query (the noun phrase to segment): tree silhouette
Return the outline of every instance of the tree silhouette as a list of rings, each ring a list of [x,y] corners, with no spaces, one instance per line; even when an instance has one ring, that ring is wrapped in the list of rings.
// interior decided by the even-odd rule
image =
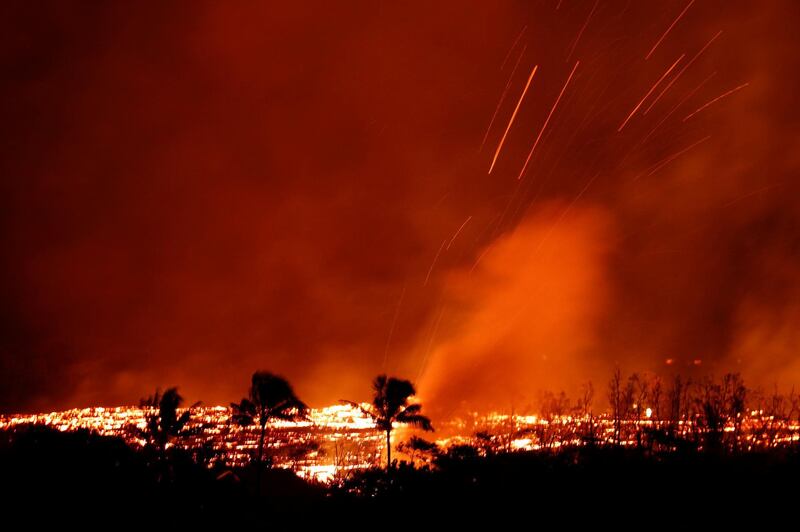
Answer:
[[[372,419],[378,429],[386,432],[387,456],[387,472],[391,467],[391,434],[394,423],[407,424],[418,427],[426,431],[434,431],[429,418],[421,414],[422,405],[418,403],[409,403],[409,399],[415,395],[415,389],[410,381],[379,375],[373,382],[373,390],[374,394],[372,404],[367,407],[353,401],[342,401],[359,409],[366,415]]]
[[[643,437],[641,425],[642,419],[645,415],[646,404],[649,399],[650,392],[649,383],[644,376],[641,376],[637,373],[633,373],[629,378],[628,385],[631,408],[634,415],[634,420],[635,434],[638,448],[641,448],[643,444]]]
[[[671,436],[676,436],[679,431],[679,425],[681,420],[688,416],[689,391],[692,385],[691,379],[684,381],[680,375],[675,375],[672,380],[672,383],[668,391],[669,418],[670,422],[669,430]]]
[[[260,427],[260,431],[257,454],[257,488],[260,492],[260,477],[267,423],[271,421],[297,421],[307,419],[308,413],[308,407],[297,397],[288,381],[283,377],[264,371],[256,371],[252,377],[248,397],[243,399],[238,403],[231,403],[233,422],[244,427],[257,423]]]
[[[141,435],[147,442],[155,448],[162,459],[165,455],[168,444],[175,439],[188,433],[186,426],[190,419],[192,413],[188,409],[178,416],[178,410],[183,402],[183,398],[178,392],[177,387],[173,387],[166,390],[163,394],[158,390],[151,396],[140,401],[140,407],[148,410],[146,417],[146,425]],[[194,403],[191,408],[197,407],[201,403]]]
[[[431,442],[418,436],[412,436],[408,441],[398,444],[398,450],[408,454],[411,459],[411,463],[414,464],[419,460],[428,465],[432,460],[441,451],[435,442]],[[485,433],[479,433],[475,436],[480,440]]]
[[[608,386],[608,399],[611,406],[614,426],[614,442],[620,446],[621,434],[621,421],[623,401],[622,394],[622,378],[620,369],[616,367]]]
[[[650,386],[651,390],[650,392],[651,398],[653,419],[658,421],[662,420],[661,415],[661,406],[663,390],[661,378],[658,375],[654,375]]]
[[[587,444],[593,446],[598,443],[598,439],[595,433],[595,420],[592,407],[594,399],[594,387],[592,381],[588,381],[581,386],[581,394],[576,405],[576,414],[587,421],[587,428],[582,438]]]

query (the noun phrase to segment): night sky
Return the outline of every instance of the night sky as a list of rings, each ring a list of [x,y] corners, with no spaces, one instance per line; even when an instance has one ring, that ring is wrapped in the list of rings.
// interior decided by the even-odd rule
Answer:
[[[79,406],[133,404],[159,387],[178,385],[188,400],[221,405],[242,397],[256,368],[282,373],[311,406],[368,398],[371,377],[384,371],[416,381],[427,410],[445,413],[466,405],[524,407],[544,388],[573,390],[588,378],[602,391],[615,364],[629,371],[741,372],[756,385],[800,383],[800,73],[800,2],[694,0],[640,2],[623,0],[376,2],[2,2],[0,12],[0,412],[43,411]],[[538,66],[499,153],[498,147],[534,66]],[[526,172],[517,178],[537,138]]]

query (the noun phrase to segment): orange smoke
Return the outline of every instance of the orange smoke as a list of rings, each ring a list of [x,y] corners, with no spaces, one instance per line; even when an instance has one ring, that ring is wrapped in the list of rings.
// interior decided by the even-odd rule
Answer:
[[[769,391],[776,385],[783,389],[795,387],[800,380],[800,292],[797,282],[796,256],[783,245],[779,247],[768,241],[755,274],[760,281],[759,285],[749,293],[739,305],[737,310],[731,351],[727,360],[727,365],[741,372],[751,384]]]
[[[427,405],[441,415],[465,408],[508,408],[525,409],[539,390],[556,386],[570,389],[586,379],[594,366],[595,328],[608,300],[605,259],[609,249],[611,222],[605,211],[593,207],[572,208],[560,203],[551,203],[523,221],[512,233],[498,239],[473,270],[462,269],[451,275],[443,315],[450,323],[440,325],[440,341],[434,342],[420,385],[420,394]]]

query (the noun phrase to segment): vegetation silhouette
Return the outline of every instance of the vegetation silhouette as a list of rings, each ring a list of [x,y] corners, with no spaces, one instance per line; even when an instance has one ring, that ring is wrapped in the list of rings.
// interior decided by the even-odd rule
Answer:
[[[391,453],[391,435],[394,423],[412,425],[426,431],[434,431],[433,427],[429,418],[421,414],[422,404],[408,402],[416,393],[411,381],[380,375],[373,380],[373,399],[371,405],[365,407],[359,403],[345,400],[341,401],[357,408],[372,419],[378,429],[385,432],[386,438],[387,460],[387,471],[392,468]]]
[[[42,425],[20,425],[0,433],[0,469],[3,473],[0,483],[0,515],[35,526],[51,519],[63,527],[65,523],[76,522],[84,528],[117,527],[124,522],[125,528],[162,529],[168,525],[180,524],[182,528],[205,521],[217,505],[230,506],[240,498],[238,487],[233,483],[217,480],[217,471],[194,461],[182,448],[170,447],[165,459],[158,458],[152,446],[141,449],[130,447],[122,437],[103,436],[87,430],[65,431]],[[172,474],[168,482],[164,482],[163,463],[168,463]]]
[[[429,441],[413,434],[410,439],[397,445],[398,450],[407,455],[411,458],[411,463],[414,464],[420,463],[429,467],[432,461],[441,451],[438,445],[434,442]]]
[[[356,469],[328,485],[302,479],[288,469],[233,465],[197,457],[197,438],[187,439],[191,420],[175,387],[142,401],[147,411],[144,449],[126,444],[123,438],[103,436],[84,430],[62,432],[43,425],[17,425],[0,432],[0,466],[3,488],[12,495],[0,499],[10,507],[3,515],[47,506],[58,519],[89,516],[76,511],[91,502],[92,518],[121,519],[176,526],[260,525],[268,513],[275,521],[310,524],[313,516],[385,514],[401,504],[416,511],[451,516],[456,512],[479,511],[496,516],[514,508],[509,501],[525,501],[524,510],[583,509],[594,503],[603,513],[623,502],[628,509],[692,505],[709,497],[748,502],[740,507],[758,508],[765,500],[774,508],[785,507],[797,498],[796,479],[800,473],[800,446],[796,421],[800,415],[800,397],[793,391],[788,395],[747,388],[738,374],[690,379],[675,376],[671,380],[645,374],[624,375],[617,369],[607,391],[613,409],[599,418],[607,423],[597,424],[592,410],[593,388],[588,383],[574,403],[563,393],[542,393],[541,418],[544,432],[525,433],[511,423],[494,428],[500,432],[478,431],[470,442],[441,446],[414,435],[396,447],[411,457],[411,462],[391,462],[392,423],[409,423],[430,431],[432,425],[413,401],[414,389],[410,382],[381,375],[373,381],[374,402],[366,407],[347,401],[370,416],[387,437],[387,467]],[[285,379],[266,372],[255,373],[248,396],[232,408],[236,423],[260,426],[259,453],[252,459],[260,466],[270,421],[302,419],[308,413]],[[542,443],[537,450],[516,449],[510,442],[525,436]],[[242,479],[255,470],[258,489],[253,492]],[[150,460],[168,466],[170,482],[163,482],[162,470]],[[578,423],[560,423],[559,416],[580,418]],[[751,438],[758,438],[766,444],[751,447]],[[758,425],[742,426],[745,415]],[[582,442],[574,445],[553,445],[557,442]],[[268,480],[261,491],[261,474]],[[302,449],[294,459],[302,460]]]
[[[174,440],[188,434],[186,427],[191,417],[191,409],[187,409],[179,415],[178,410],[183,403],[184,399],[178,392],[177,387],[170,387],[162,393],[157,389],[153,395],[140,401],[140,407],[150,411],[146,416],[146,427],[140,434],[148,444],[155,448],[162,459],[166,454],[167,446]],[[199,406],[200,402],[193,404],[191,408]]]
[[[258,423],[260,430],[256,456],[256,492],[260,494],[261,486],[261,473],[263,462],[264,447],[268,423],[274,421],[298,421],[308,419],[308,406],[297,397],[288,381],[284,378],[267,371],[257,371],[252,376],[248,396],[237,403],[231,403],[232,414],[231,420],[244,428]]]

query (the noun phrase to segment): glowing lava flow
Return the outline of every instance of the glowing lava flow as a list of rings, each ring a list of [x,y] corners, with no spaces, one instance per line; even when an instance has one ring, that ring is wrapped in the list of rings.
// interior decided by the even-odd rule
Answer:
[[[656,419],[650,407],[641,409],[641,418],[627,416],[617,422],[610,416],[566,415],[539,416],[493,413],[485,415],[474,413],[437,424],[437,447],[445,452],[449,446],[465,444],[474,446],[480,454],[500,452],[548,451],[566,447],[616,444],[629,447],[640,445],[656,430],[695,444],[700,451],[708,434],[715,432],[730,447],[745,451],[759,450],[796,445],[800,442],[800,423],[793,419],[780,419],[761,410],[751,410],[735,421],[729,420],[713,432],[696,417],[686,417],[677,421]],[[266,455],[276,466],[293,470],[299,476],[321,482],[330,482],[344,478],[352,471],[381,465],[381,455],[384,451],[384,435],[376,431],[371,420],[356,408],[345,404],[311,410],[309,421],[295,422],[277,422],[270,425]],[[132,407],[96,407],[41,414],[0,416],[0,430],[12,430],[28,424],[45,425],[61,431],[90,430],[102,435],[122,437],[133,447],[145,445],[139,432],[145,428],[148,410]],[[188,449],[210,444],[217,456],[209,465],[219,463],[230,467],[243,466],[253,456],[258,440],[258,427],[240,427],[232,423],[229,408],[219,407],[193,407],[189,435],[175,443]],[[396,435],[396,442],[402,441],[403,433]]]
[[[383,436],[375,431],[371,420],[360,411],[348,405],[334,405],[310,411],[309,421],[271,423],[265,453],[277,466],[293,469],[300,476],[321,481],[332,481],[336,472],[372,466],[379,462]],[[101,435],[123,437],[131,446],[142,446],[146,443],[141,438],[141,433],[146,427],[147,410],[136,407],[97,407],[38,414],[0,417],[0,431],[27,424],[46,425],[61,431],[90,430]],[[254,453],[258,440],[257,426],[241,427],[232,423],[229,407],[193,407],[186,437],[180,439],[179,445],[186,448],[196,448],[210,442],[216,456],[211,463],[220,462],[228,466],[243,466]]]

